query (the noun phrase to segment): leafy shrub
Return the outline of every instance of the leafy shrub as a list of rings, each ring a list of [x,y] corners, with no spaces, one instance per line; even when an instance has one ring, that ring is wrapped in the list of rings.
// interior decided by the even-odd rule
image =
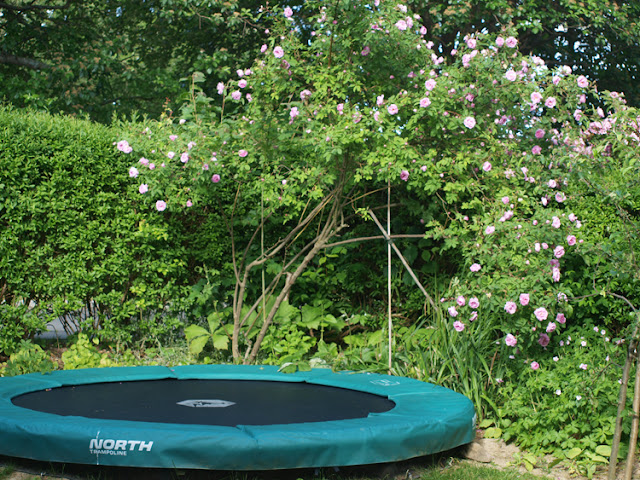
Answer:
[[[4,376],[12,376],[37,372],[46,373],[54,370],[56,366],[48,354],[40,346],[29,341],[22,340],[19,345],[17,351],[10,356],[5,368],[2,372]]]
[[[184,309],[190,283],[198,282],[194,270],[198,263],[219,261],[219,250],[211,249],[206,255],[187,251],[188,238],[198,236],[201,223],[211,235],[211,228],[196,216],[166,216],[150,215],[146,205],[140,202],[138,189],[127,180],[128,160],[116,154],[113,143],[116,136],[111,128],[82,120],[14,110],[0,107],[0,285],[0,352],[12,353],[20,339],[30,337],[48,321],[66,314],[77,317],[81,328],[124,342],[140,340],[172,330],[181,324],[178,312]],[[141,125],[121,122],[118,128],[143,129]]]

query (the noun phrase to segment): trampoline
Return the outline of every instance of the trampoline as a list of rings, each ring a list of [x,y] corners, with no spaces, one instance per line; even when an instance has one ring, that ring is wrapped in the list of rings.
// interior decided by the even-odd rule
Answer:
[[[137,467],[231,470],[264,470],[359,465],[403,460],[447,450],[473,441],[475,434],[475,412],[469,399],[448,389],[408,378],[383,375],[345,372],[335,373],[325,368],[285,375],[272,366],[194,365],[171,367],[149,366],[74,370],[0,378],[0,455],[55,462]]]

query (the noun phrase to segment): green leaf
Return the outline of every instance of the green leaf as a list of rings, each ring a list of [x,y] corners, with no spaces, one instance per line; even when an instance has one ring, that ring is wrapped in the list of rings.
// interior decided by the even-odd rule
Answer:
[[[208,336],[209,332],[202,327],[195,325],[188,325],[184,330],[187,341],[189,342],[198,337],[203,336]]]
[[[602,456],[606,457],[610,457],[612,452],[611,446],[607,445],[598,445],[595,450],[595,453]]]
[[[573,459],[580,455],[581,454],[583,450],[577,447],[575,447],[571,449],[566,453],[566,457],[569,459]]]
[[[494,421],[490,419],[484,419],[478,426],[478,428],[485,429],[493,425],[494,423]]]
[[[222,350],[226,350],[228,348],[229,338],[227,335],[215,334],[213,334],[212,337],[214,348]]]
[[[501,437],[502,435],[502,429],[501,429],[497,427],[492,427],[485,430],[485,437],[487,438],[491,438],[496,439]]]
[[[206,336],[201,336],[192,340],[189,344],[189,348],[190,352],[197,356],[201,353],[207,343],[210,337]]]

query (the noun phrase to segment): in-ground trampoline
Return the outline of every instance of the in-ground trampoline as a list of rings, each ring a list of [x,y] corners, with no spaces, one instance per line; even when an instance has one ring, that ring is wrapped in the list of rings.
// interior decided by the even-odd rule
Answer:
[[[132,367],[74,370],[0,378],[0,455],[55,462],[140,467],[231,470],[260,470],[359,465],[397,461],[439,452],[471,442],[475,435],[475,417],[473,405],[467,398],[448,389],[408,378],[373,374],[337,373],[324,369],[289,374],[279,373],[277,367],[218,365],[214,366]]]

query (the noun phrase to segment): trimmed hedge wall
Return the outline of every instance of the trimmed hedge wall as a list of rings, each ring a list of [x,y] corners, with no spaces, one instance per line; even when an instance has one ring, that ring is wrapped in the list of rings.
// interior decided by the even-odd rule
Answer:
[[[109,338],[128,342],[165,332],[178,324],[176,312],[183,309],[174,299],[188,298],[188,285],[197,282],[196,267],[208,259],[197,253],[189,256],[187,246],[198,233],[198,219],[160,215],[139,203],[139,193],[127,174],[131,158],[124,158],[114,147],[117,133],[109,127],[83,120],[0,107],[0,354],[8,355],[14,350],[19,339],[29,337],[50,320],[64,315],[76,320],[84,317],[83,328],[100,332]]]

